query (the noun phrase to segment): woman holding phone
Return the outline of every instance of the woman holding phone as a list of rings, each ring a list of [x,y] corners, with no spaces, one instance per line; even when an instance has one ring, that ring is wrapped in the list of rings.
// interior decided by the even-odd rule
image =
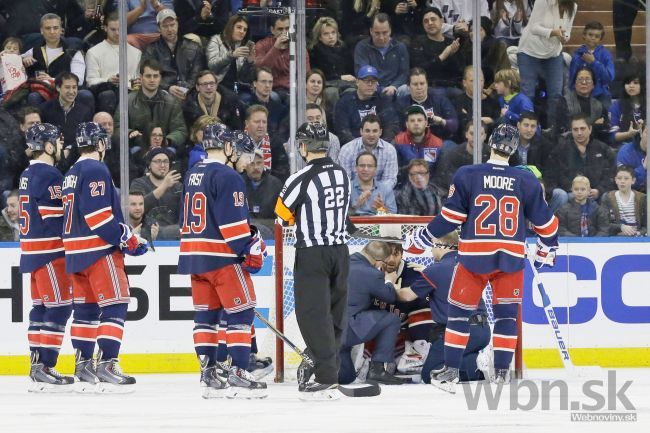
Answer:
[[[209,69],[213,71],[217,76],[219,84],[237,91],[236,84],[243,83],[250,84],[254,78],[255,66],[255,44],[249,40],[247,19],[241,16],[233,15],[228,21],[221,35],[214,35],[208,43],[206,51]]]

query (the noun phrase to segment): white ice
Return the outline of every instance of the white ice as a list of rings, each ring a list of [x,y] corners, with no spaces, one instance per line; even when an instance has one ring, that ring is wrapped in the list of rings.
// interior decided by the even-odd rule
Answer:
[[[0,433],[109,432],[113,433],[142,432],[196,432],[263,433],[346,432],[363,433],[393,432],[397,433],[488,432],[508,433],[621,432],[648,432],[650,427],[650,369],[617,369],[616,388],[620,388],[626,380],[634,381],[625,394],[635,407],[637,422],[570,422],[570,410],[561,410],[558,396],[552,398],[550,410],[542,410],[540,402],[533,411],[510,410],[509,388],[504,388],[498,410],[489,410],[482,399],[478,410],[469,410],[462,389],[455,395],[450,395],[425,384],[382,387],[382,395],[372,398],[345,398],[332,402],[301,402],[295,384],[269,384],[269,397],[263,400],[205,400],[200,397],[197,374],[157,375],[139,374],[136,393],[125,395],[32,394],[27,392],[28,378],[0,375]],[[569,390],[569,401],[575,400],[592,405],[594,401],[582,394],[582,385],[589,380],[605,380],[607,371],[590,370],[585,378],[576,376],[566,379]],[[526,376],[539,386],[542,380],[567,378],[563,370],[528,370]],[[627,412],[618,401],[616,412]],[[519,403],[525,403],[527,393],[523,393]],[[602,388],[594,387],[595,391],[607,394]]]

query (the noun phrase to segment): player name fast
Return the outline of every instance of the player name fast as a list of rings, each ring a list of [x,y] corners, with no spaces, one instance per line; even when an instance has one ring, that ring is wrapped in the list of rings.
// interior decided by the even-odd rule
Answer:
[[[514,191],[514,186],[515,178],[511,177],[490,175],[486,175],[488,176],[483,176],[483,182],[484,188],[501,189],[510,191]]]
[[[188,184],[191,186],[200,186],[204,175],[204,173],[193,173],[189,175]]]

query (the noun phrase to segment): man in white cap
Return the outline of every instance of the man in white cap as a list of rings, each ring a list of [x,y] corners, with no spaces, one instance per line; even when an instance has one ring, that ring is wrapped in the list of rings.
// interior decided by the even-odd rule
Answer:
[[[126,0],[128,10],[126,19],[127,19],[128,34],[127,39],[128,43],[134,46],[142,51],[151,43],[159,39],[160,35],[157,27],[156,18],[158,13],[164,9],[174,9],[173,0]],[[117,8],[117,0],[112,1],[113,8]]]

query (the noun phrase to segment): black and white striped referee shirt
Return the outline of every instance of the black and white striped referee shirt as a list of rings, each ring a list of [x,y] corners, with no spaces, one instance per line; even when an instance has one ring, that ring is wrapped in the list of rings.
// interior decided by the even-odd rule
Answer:
[[[306,167],[289,177],[285,183],[276,204],[275,213],[285,224],[290,225],[296,224],[296,248],[302,248],[316,246],[345,244],[348,240],[347,221],[351,190],[349,177],[343,168],[335,163],[328,157],[313,159]]]

